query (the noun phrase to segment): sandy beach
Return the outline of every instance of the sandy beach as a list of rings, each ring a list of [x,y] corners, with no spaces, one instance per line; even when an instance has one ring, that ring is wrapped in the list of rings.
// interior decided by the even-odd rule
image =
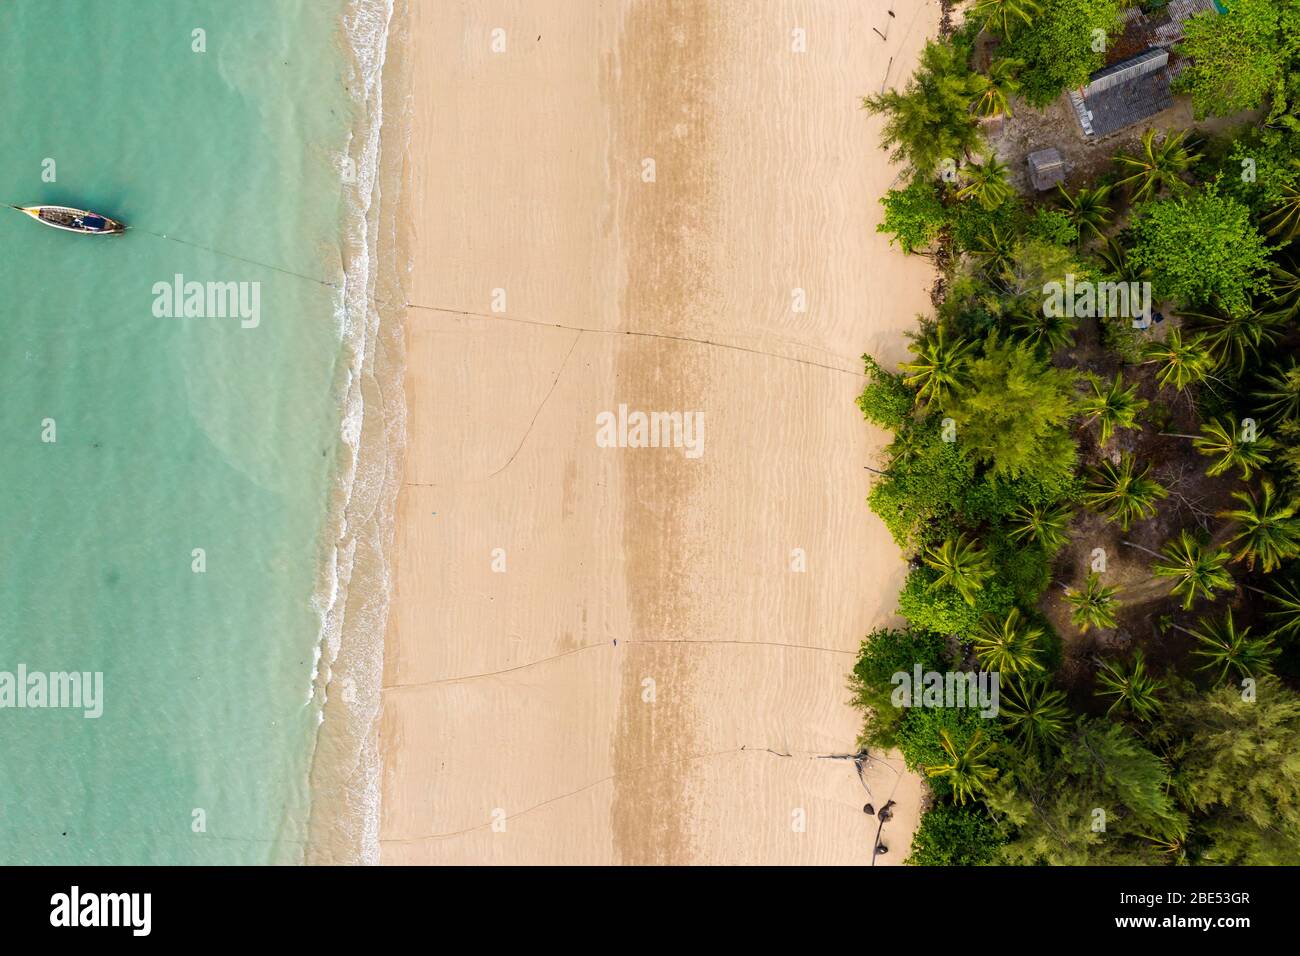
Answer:
[[[895,179],[859,97],[905,79],[939,19],[938,0],[749,0],[745,2],[413,0],[408,51],[413,93],[407,200],[412,261],[406,329],[407,444],[393,564],[395,591],[386,640],[379,745],[382,763],[381,856],[383,863],[869,864],[877,820],[861,812],[868,798],[849,761],[821,758],[854,752],[860,716],[847,705],[846,676],[863,635],[892,618],[905,567],[886,531],[866,507],[867,470],[882,439],[855,409],[864,350],[896,361],[933,280],[927,260],[906,258],[875,232],[881,195]],[[596,417],[620,407],[703,416],[701,453],[682,447],[599,447]],[[919,811],[922,784],[895,759],[867,775],[875,804],[897,800],[878,865],[903,861]]]

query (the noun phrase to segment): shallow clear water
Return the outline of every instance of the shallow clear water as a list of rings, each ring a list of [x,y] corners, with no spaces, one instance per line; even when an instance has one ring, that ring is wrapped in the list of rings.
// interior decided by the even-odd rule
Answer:
[[[300,858],[308,806],[307,773],[320,704],[310,699],[320,620],[313,598],[338,445],[341,361],[337,290],[254,263],[337,282],[343,197],[337,165],[351,126],[345,53],[338,31],[342,0],[13,0],[0,6],[0,117],[0,201],[19,204],[54,203],[94,209],[133,226],[124,237],[83,237],[50,230],[12,210],[0,209],[0,670],[103,671],[103,716],[89,720],[78,710],[0,708],[0,863],[292,862]],[[257,327],[236,317],[159,318],[154,287],[180,273],[186,281],[260,283]],[[195,29],[206,30],[206,53],[192,50]],[[193,551],[202,548],[207,571],[195,574]],[[56,181],[42,180],[52,159]]]

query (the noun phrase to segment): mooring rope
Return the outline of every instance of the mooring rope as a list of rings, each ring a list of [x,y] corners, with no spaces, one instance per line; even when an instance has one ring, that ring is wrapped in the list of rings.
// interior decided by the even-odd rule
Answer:
[[[264,268],[287,275],[294,276],[333,289],[340,289],[340,284],[261,261],[240,256],[219,249],[160,233],[153,232],[149,230],[128,226],[127,229],[147,234],[165,240],[178,243],[211,252],[218,255]]]
[[[127,225],[126,230],[149,235],[154,237],[188,246],[283,274],[296,277],[328,288],[339,289],[341,284],[262,261],[245,257],[199,243],[135,226]],[[10,208],[26,214],[24,207],[11,203],[4,203]]]

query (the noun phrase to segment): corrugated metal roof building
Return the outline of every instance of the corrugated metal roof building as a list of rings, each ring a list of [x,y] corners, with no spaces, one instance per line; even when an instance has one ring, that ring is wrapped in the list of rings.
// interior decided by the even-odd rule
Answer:
[[[1107,136],[1150,117],[1174,105],[1171,82],[1182,64],[1170,62],[1170,48],[1183,39],[1186,21],[1197,14],[1218,14],[1215,0],[1171,0],[1164,10],[1147,15],[1135,7],[1125,10],[1125,30],[1111,46],[1112,53],[1125,55],[1093,74],[1085,87],[1067,94],[1085,136],[1090,138]],[[1142,49],[1135,56],[1132,49]]]

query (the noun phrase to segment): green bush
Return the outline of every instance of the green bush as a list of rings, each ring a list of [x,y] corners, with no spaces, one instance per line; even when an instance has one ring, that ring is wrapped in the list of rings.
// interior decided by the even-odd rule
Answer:
[[[880,517],[900,547],[906,551],[916,550],[959,531],[960,501],[963,490],[969,486],[974,474],[973,465],[954,442],[943,442],[940,422],[932,417],[908,427],[899,434],[891,448],[894,457],[888,476],[875,484],[868,499],[871,509]]]
[[[931,589],[930,584],[937,579],[939,573],[925,566],[917,566],[909,573],[903,590],[899,596],[899,614],[908,619],[911,627],[966,639],[973,635],[982,619],[987,615],[1002,620],[1015,604],[1015,592],[1002,580],[996,577],[977,592],[975,604],[969,604],[953,587],[945,586]]]
[[[907,712],[894,706],[890,698],[894,688],[890,678],[897,673],[911,673],[918,663],[924,671],[947,670],[947,647],[945,639],[938,635],[922,631],[883,628],[872,632],[862,644],[849,683],[853,696],[852,703],[864,712],[864,726],[861,737],[863,743],[887,747],[897,745],[896,730]]]
[[[1184,39],[1177,48],[1188,64],[1173,85],[1177,91],[1190,93],[1197,120],[1210,115],[1225,115],[1261,106],[1281,85],[1289,72],[1294,72],[1300,32],[1300,0],[1232,0],[1230,13],[1222,16],[1197,16],[1187,22]]]
[[[994,719],[981,717],[976,709],[952,707],[913,707],[908,709],[897,733],[898,745],[908,768],[916,772],[924,772],[924,767],[943,765],[950,760],[942,745],[940,731],[946,731],[957,753],[962,753],[968,746],[977,731],[982,731],[985,739],[997,744],[1004,740],[1000,724]],[[926,776],[931,789],[940,798],[951,795],[951,787],[946,776]]]
[[[936,185],[934,181],[918,175],[902,190],[890,190],[880,201],[885,208],[884,220],[876,227],[878,232],[894,234],[890,244],[896,242],[904,252],[910,254],[929,247],[936,241],[947,222],[947,216]]]
[[[919,64],[903,89],[887,89],[878,95],[864,97],[862,105],[868,112],[885,116],[880,143],[891,151],[891,158],[898,162],[906,162],[917,175],[932,175],[944,160],[955,159],[983,148],[982,130],[970,110],[973,84],[966,51],[945,42],[929,41],[921,52]]]
[[[1000,828],[982,805],[962,806],[942,803],[934,806],[922,815],[919,826],[913,837],[908,864],[920,866],[974,866],[995,863],[999,849],[1005,841]]]
[[[1091,73],[1104,65],[1106,42],[1098,43],[1096,31],[1111,35],[1117,33],[1121,24],[1120,14],[1124,0],[1052,0],[1041,5],[1030,26],[1015,31],[1003,49],[1003,55],[1024,61],[1025,67],[1019,76],[1022,96],[1034,106],[1045,107],[1065,90],[1085,86]]]
[[[1051,579],[1050,562],[1042,548],[1036,545],[1021,546],[999,534],[988,538],[987,546],[998,573],[998,579],[1009,588],[1018,603],[1025,607],[1032,607],[1047,589]]]
[[[1000,858],[1018,865],[1128,865],[1170,862],[1173,858],[1158,845],[1186,834],[1187,820],[1175,801],[1179,784],[1171,785],[1169,766],[1134,731],[1116,720],[1094,719],[1080,723],[1063,744],[1058,755],[1045,763],[1035,758],[1022,758],[1011,772],[1004,773],[986,794],[985,802],[1015,828]],[[1097,809],[1105,810],[1105,831],[1092,828]]]
[[[1300,169],[1292,161],[1300,152],[1300,137],[1269,129],[1259,130],[1251,128],[1232,141],[1219,170],[1221,193],[1247,207],[1255,217],[1267,212],[1281,200],[1284,188],[1295,185],[1300,176]]]
[[[911,415],[915,401],[914,393],[904,384],[902,376],[885,371],[870,355],[863,355],[868,383],[856,401],[866,420],[891,431],[900,429]]]
[[[1108,316],[1099,319],[1103,346],[1118,356],[1127,365],[1139,365],[1143,360],[1143,348],[1150,339],[1150,332],[1133,327],[1133,318],[1125,316]]]
[[[1081,481],[1070,471],[1024,474],[1017,478],[981,474],[957,442],[944,442],[941,421],[936,416],[904,427],[891,449],[895,456],[887,475],[874,485],[868,499],[871,509],[880,517],[901,549],[913,553],[961,532],[989,524],[998,524],[1023,505],[1047,505],[1062,501],[1078,501]]]
[[[980,242],[995,231],[1003,235],[1015,235],[1020,229],[1023,211],[1019,200],[1009,200],[990,210],[973,201],[953,203],[948,209],[948,219],[953,231],[953,239],[960,250],[968,252],[981,248]]]
[[[971,525],[983,522],[998,523],[1022,506],[1045,506],[1061,502],[1076,502],[1080,499],[1082,483],[1080,479],[1070,471],[1042,474],[1028,474],[1015,478],[984,476],[983,480],[970,484],[963,498],[962,512]]]
[[[1040,629],[1043,633],[1040,658],[1047,673],[1055,673],[1063,664],[1063,651],[1064,645],[1062,639],[1049,618],[1036,607],[1031,606],[1021,610],[1027,623]]]
[[[1027,238],[1063,247],[1074,247],[1079,239],[1079,228],[1064,211],[1054,209],[1038,208],[1026,227]]]
[[[1137,268],[1149,268],[1157,300],[1170,299],[1189,307],[1215,306],[1235,316],[1249,312],[1251,296],[1266,290],[1269,248],[1251,221],[1249,209],[1235,200],[1219,193],[1213,184],[1200,193],[1145,205],[1133,225],[1134,245],[1129,257]]]

